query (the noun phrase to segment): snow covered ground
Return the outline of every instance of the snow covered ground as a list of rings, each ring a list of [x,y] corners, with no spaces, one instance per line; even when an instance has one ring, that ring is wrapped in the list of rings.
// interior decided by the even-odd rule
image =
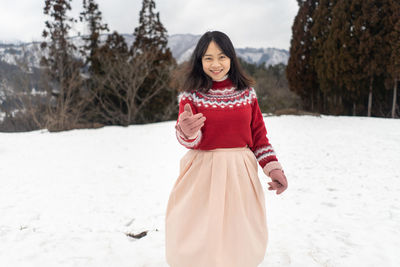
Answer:
[[[59,133],[40,131],[26,133],[0,134],[0,266],[27,267],[43,266],[122,267],[166,267],[164,249],[164,219],[168,196],[178,174],[179,161],[186,151],[174,138],[174,121],[156,124],[125,127],[109,127],[93,130],[76,130]],[[281,116],[265,118],[269,139],[277,152],[289,181],[289,189],[279,196],[265,189],[269,232],[269,242],[265,259],[261,267],[289,266],[304,267],[322,266],[329,267],[353,267],[400,266],[400,152],[400,120],[352,117]],[[138,234],[148,230],[147,236],[140,239],[129,238],[126,233]],[[262,185],[267,188],[267,179],[259,168]]]

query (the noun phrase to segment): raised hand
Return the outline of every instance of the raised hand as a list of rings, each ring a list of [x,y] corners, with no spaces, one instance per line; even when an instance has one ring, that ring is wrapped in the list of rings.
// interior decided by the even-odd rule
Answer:
[[[282,170],[276,169],[275,169],[271,171],[269,175],[273,181],[268,183],[269,185],[269,190],[276,190],[276,194],[280,194],[286,190],[288,186],[287,178],[286,177]]]
[[[196,137],[198,132],[204,125],[206,118],[202,113],[198,113],[194,115],[190,106],[191,105],[187,103],[184,107],[184,111],[180,114],[179,119],[179,124],[180,128],[184,135],[185,135],[190,139],[194,138]]]

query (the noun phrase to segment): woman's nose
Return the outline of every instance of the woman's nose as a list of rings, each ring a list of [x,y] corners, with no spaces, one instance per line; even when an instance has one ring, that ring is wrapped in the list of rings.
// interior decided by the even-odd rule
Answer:
[[[218,60],[213,60],[211,64],[212,67],[216,66],[216,67],[220,66],[220,64]]]

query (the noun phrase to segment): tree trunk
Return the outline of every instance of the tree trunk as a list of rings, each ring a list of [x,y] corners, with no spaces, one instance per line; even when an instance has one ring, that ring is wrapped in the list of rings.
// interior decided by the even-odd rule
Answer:
[[[371,77],[370,80],[369,92],[368,107],[368,117],[371,117],[372,101],[372,89],[373,81],[373,77]]]
[[[314,88],[312,88],[311,91],[311,111],[314,112]]]
[[[397,95],[397,78],[395,78],[394,81],[393,96],[392,112],[392,118],[395,118],[396,103]]]
[[[354,100],[353,103],[353,116],[356,116],[356,104]]]

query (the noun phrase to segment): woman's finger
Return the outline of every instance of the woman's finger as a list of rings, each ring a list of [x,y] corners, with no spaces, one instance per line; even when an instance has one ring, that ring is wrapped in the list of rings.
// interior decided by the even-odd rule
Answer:
[[[277,190],[279,186],[279,183],[278,183],[274,181],[272,182],[270,182],[268,183],[272,189],[273,190]]]
[[[190,116],[188,112],[185,111],[183,112],[179,115],[179,122],[181,122],[185,120]]]
[[[199,119],[194,121],[189,124],[188,125],[189,128],[195,128],[204,123],[206,119],[204,118],[206,117],[203,117]]]
[[[204,123],[201,124],[196,127],[195,127],[190,130],[193,134],[194,133],[200,130],[204,125]]]
[[[276,194],[280,194],[286,190],[288,188],[286,186],[282,186],[278,188]]]

